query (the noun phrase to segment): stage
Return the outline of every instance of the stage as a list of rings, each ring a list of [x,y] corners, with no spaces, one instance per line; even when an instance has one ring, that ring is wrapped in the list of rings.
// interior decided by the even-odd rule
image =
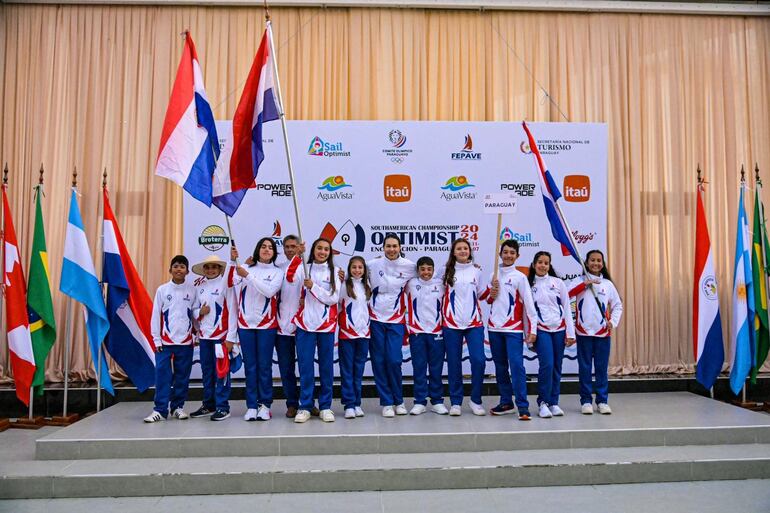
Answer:
[[[688,393],[612,395],[613,416],[581,416],[577,396],[562,396],[565,417],[519,422],[514,415],[474,417],[466,406],[461,417],[438,416],[429,412],[417,417],[382,418],[376,400],[364,400],[365,418],[344,420],[338,401],[334,402],[337,422],[326,424],[315,418],[301,425],[283,417],[284,405],[280,402],[273,406],[274,418],[268,422],[243,422],[244,404],[236,400],[232,405],[232,417],[216,424],[207,418],[144,424],[141,419],[151,411],[151,403],[123,402],[61,430],[48,428],[35,440],[30,433],[0,432],[0,447],[9,457],[0,463],[0,498],[121,497],[224,494],[287,493],[329,491],[368,491],[587,485],[770,478],[770,415],[750,411]],[[496,403],[491,397],[484,398],[487,409]],[[199,406],[194,402],[187,405],[188,412]]]

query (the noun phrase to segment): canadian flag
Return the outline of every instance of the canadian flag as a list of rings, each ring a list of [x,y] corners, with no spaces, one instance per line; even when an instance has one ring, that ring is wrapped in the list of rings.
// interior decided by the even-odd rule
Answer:
[[[27,303],[26,283],[19,255],[18,246],[8,201],[6,187],[3,186],[3,199],[4,219],[3,223],[4,243],[4,289],[6,312],[6,326],[11,365],[16,385],[16,395],[25,405],[29,405],[31,383],[36,369],[33,352],[29,325],[28,314],[26,307]]]

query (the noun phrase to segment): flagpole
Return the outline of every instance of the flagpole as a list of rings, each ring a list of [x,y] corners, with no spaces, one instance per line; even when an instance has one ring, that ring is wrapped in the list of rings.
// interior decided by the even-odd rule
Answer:
[[[65,325],[65,341],[64,339],[65,346],[64,350],[65,350],[64,388],[63,407],[63,417],[67,419],[68,401],[69,375],[70,355],[71,322],[72,320],[72,305],[71,298],[67,295],[67,313]]]
[[[67,315],[65,329],[65,364],[64,387],[63,410],[63,417],[67,419],[68,401],[69,375],[70,369],[70,354],[72,311],[72,299],[67,294]],[[77,169],[74,165],[71,186],[72,190],[76,192],[77,190]]]
[[[492,278],[493,282],[497,280],[498,274],[498,264],[499,254],[501,243],[502,219],[502,214],[498,212],[497,217],[497,226],[496,237],[495,250],[493,264],[493,276]]]
[[[33,209],[38,198],[39,194],[41,194],[43,185],[43,175],[44,171],[42,163],[39,172],[39,180],[38,185],[35,187],[35,191],[33,195]],[[30,395],[29,416],[29,420],[32,421],[34,416],[33,414],[34,410],[34,386],[30,386]],[[45,384],[44,377],[43,382],[40,386],[42,391],[44,392],[45,388],[44,382]],[[45,367],[45,361],[41,363],[43,363],[43,367]],[[43,369],[43,376],[45,375],[45,371]],[[38,365],[37,360],[34,364]],[[30,290],[27,290],[28,295]],[[28,267],[28,272],[30,270]],[[34,377],[33,380],[34,383]]]
[[[272,32],[272,24],[266,0],[265,1],[265,10],[266,28],[268,35],[269,48],[272,59],[274,76],[276,88],[279,116],[281,124],[289,174],[292,191],[292,197],[294,208],[298,235],[301,242],[305,243],[302,233],[296,187],[288,135],[279,77],[277,61]],[[305,276],[308,276],[307,265],[304,258],[301,259]]]
[[[101,409],[101,385],[102,369],[101,365],[103,354],[103,346],[104,340],[100,340],[98,348],[97,357],[98,363],[96,367],[97,369],[97,401],[96,410],[98,414]],[[98,211],[101,209],[102,227],[100,231],[99,244],[96,254],[98,255],[103,252],[104,236],[103,219],[104,215],[103,194],[101,196],[102,199],[98,199],[97,214],[97,219],[99,219]],[[104,301],[104,286],[102,278],[103,272],[103,255],[102,258],[102,267],[99,280],[100,290],[102,294],[102,298]],[[107,185],[107,172],[105,167],[103,172],[102,191],[103,193]],[[105,359],[105,365],[107,365],[106,358]]]

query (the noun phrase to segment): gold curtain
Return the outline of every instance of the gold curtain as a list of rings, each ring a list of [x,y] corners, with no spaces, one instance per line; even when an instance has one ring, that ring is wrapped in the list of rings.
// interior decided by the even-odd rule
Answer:
[[[693,364],[691,323],[696,165],[700,164],[709,183],[705,198],[719,283],[725,341],[729,336],[733,252],[740,166],[758,163],[767,179],[770,160],[770,18],[378,9],[279,8],[272,11],[281,78],[288,117],[295,119],[342,119],[607,122],[609,126],[608,264],[625,304],[625,314],[614,343],[611,373],[691,372]],[[41,162],[46,166],[45,218],[53,289],[58,290],[71,172],[77,166],[81,208],[90,243],[98,255],[101,173],[107,169],[112,204],[130,251],[150,293],[167,278],[167,261],[183,246],[180,188],[152,175],[163,119],[182,45],[179,34],[188,27],[194,36],[216,118],[231,118],[264,26],[260,8],[200,7],[117,7],[17,5],[0,4],[0,159],[10,165],[9,193],[24,261],[28,261],[33,215],[32,190]],[[94,377],[80,314],[74,315],[72,368],[76,378]],[[62,380],[66,301],[58,291],[54,292],[59,338],[47,365],[47,379]],[[0,352],[0,378],[9,381],[6,350]]]

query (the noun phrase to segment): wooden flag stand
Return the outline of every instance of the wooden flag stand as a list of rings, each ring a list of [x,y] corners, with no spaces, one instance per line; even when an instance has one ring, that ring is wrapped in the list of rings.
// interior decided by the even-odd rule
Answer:
[[[2,432],[10,428],[10,421],[6,418],[0,418],[0,432]]]
[[[754,401],[747,401],[746,396],[746,386],[744,383],[740,397],[732,400],[731,404],[753,411],[762,411],[763,407],[767,408],[769,407],[762,404],[764,403],[758,403]]]
[[[20,429],[30,429],[34,430],[39,429],[45,425],[43,416],[36,416],[33,414],[34,406],[34,387],[30,387],[29,402],[29,415],[26,417],[21,417],[11,421],[10,426],[11,428]]]
[[[31,418],[27,417],[19,418],[10,422],[10,427],[15,429],[19,429],[36,430],[42,428],[45,424],[43,416],[36,416]]]
[[[45,419],[45,425],[52,426],[68,426],[80,420],[80,416],[76,413],[73,413],[66,416],[54,416],[49,419]]]

